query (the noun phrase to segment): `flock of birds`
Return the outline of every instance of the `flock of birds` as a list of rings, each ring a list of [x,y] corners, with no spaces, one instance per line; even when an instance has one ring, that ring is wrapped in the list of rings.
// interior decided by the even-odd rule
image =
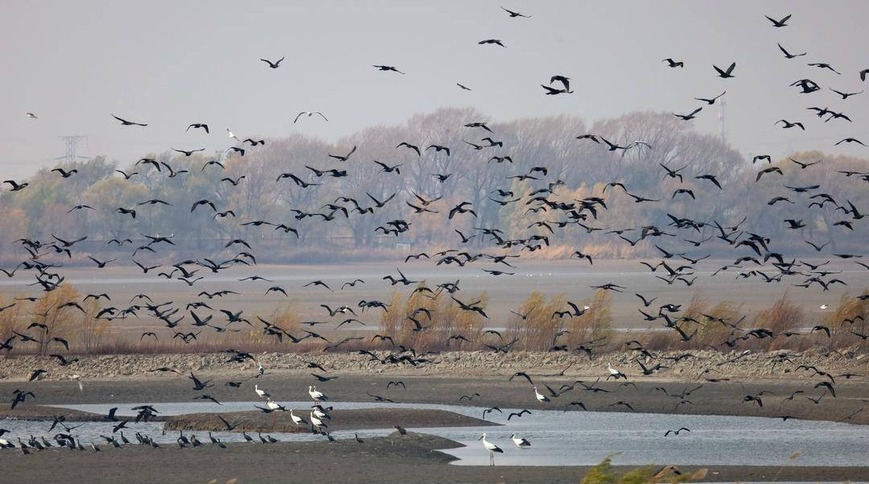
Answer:
[[[588,197],[570,202],[557,201],[554,196],[562,180],[547,181],[547,166],[535,166],[526,173],[508,177],[508,181],[543,181],[546,185],[524,196],[503,187],[490,194],[488,199],[502,206],[522,201],[532,210],[550,214],[551,220],[561,215],[564,219],[535,222],[540,233],[521,239],[509,239],[496,227],[477,227],[478,234],[465,234],[456,229],[463,245],[477,236],[505,252],[500,254],[472,253],[453,248],[434,253],[413,254],[406,259],[431,259],[438,265],[464,265],[480,260],[496,263],[498,269],[483,269],[493,276],[514,276],[512,260],[521,256],[509,250],[533,251],[549,245],[554,226],[576,225],[590,232],[600,230],[591,225],[600,212],[607,210],[607,200],[599,197]],[[285,338],[294,342],[322,340],[327,350],[335,350],[344,344],[362,338],[347,338],[337,343],[310,329],[295,335],[258,315],[255,322],[239,311],[210,305],[234,291],[203,292],[196,296],[201,299],[186,306],[186,314],[171,301],[155,303],[147,294],[139,294],[126,308],[115,306],[99,307],[94,316],[111,321],[131,317],[150,316],[163,324],[185,343],[195,340],[205,328],[218,332],[235,331],[230,325],[245,323],[280,342]],[[718,270],[741,269],[748,263],[761,266],[770,261],[775,269],[772,275],[759,270],[742,272],[743,277],[762,277],[769,282],[779,282],[784,277],[803,277],[801,286],[827,289],[834,284],[848,284],[836,272],[823,269],[828,262],[818,264],[789,258],[771,249],[772,242],[762,234],[752,233],[740,228],[744,220],[734,224],[701,221],[670,215],[672,231],[695,233],[708,229],[713,232],[704,240],[682,239],[696,249],[714,238],[735,249],[751,252]],[[143,235],[143,243],[135,248],[129,259],[146,274],[161,271],[159,276],[182,281],[191,287],[204,278],[199,272],[216,273],[234,266],[256,266],[256,258],[248,241],[236,237],[225,244],[224,250],[238,251],[234,256],[221,260],[215,256],[178,261],[166,266],[145,264],[135,257],[140,253],[157,253],[157,249],[175,245],[173,235]],[[21,239],[17,241],[29,256],[15,267],[1,270],[11,279],[19,269],[35,274],[34,285],[47,293],[58,289],[66,280],[57,263],[43,261],[51,257],[72,257],[77,245],[89,237],[69,238],[52,235],[53,240]],[[384,209],[398,194],[368,195],[369,201],[343,197],[325,206],[326,212],[308,212],[296,209],[296,220],[321,219],[325,223],[344,217],[360,216]],[[696,278],[696,264],[708,256],[696,258],[677,248],[654,244],[663,258],[656,264],[643,262],[653,272],[660,270],[665,274],[658,277],[668,285],[679,284],[691,286]],[[643,304],[640,311],[648,321],[662,321],[665,327],[677,333],[681,341],[689,341],[699,330],[686,329],[699,321],[679,315],[681,305],[669,303],[653,308],[654,299],[637,293]],[[439,285],[436,292],[413,280],[397,269],[397,275],[388,274],[382,278],[393,286],[416,286],[418,291],[427,291],[435,298],[446,292],[460,310],[489,319],[482,301],[462,298],[459,292],[459,281]],[[820,185],[786,187],[795,194],[808,194],[812,204],[832,203],[845,216],[835,224],[851,232],[865,217],[853,200],[836,200],[831,195],[818,192]],[[36,322],[0,343],[0,349],[9,352],[20,345],[45,344],[50,348],[62,346],[69,352],[69,340],[51,333],[51,328],[44,323]],[[348,176],[347,164],[328,168],[307,166],[307,177],[283,172],[276,181],[288,179],[302,190]],[[360,354],[385,364],[421,365],[428,362],[424,355],[418,355],[414,349],[397,344],[389,335],[377,335],[381,342],[399,350],[384,355],[361,349]],[[289,411],[291,421],[331,438],[323,429],[328,428],[329,408],[319,404],[328,398],[312,384],[308,391],[315,404],[306,419]],[[709,320],[733,329],[720,348],[734,348],[742,341],[752,338],[762,339],[777,336],[769,329],[739,327],[742,319],[733,321],[706,315]],[[678,236],[668,228],[646,225],[635,229],[612,230],[613,234],[633,246],[643,240],[661,241]],[[480,141],[460,140],[475,151],[503,149],[504,144],[484,121],[470,121],[462,126],[479,135]],[[609,140],[598,134],[582,134],[576,137],[581,142],[594,143],[611,152],[626,152],[630,150],[653,150],[654,146],[643,140],[621,142]],[[435,204],[440,198],[411,192],[404,203],[411,211],[410,215],[423,217],[440,212]],[[640,355],[636,360],[644,376],[668,368],[659,363],[651,365],[659,357],[634,340],[628,347]],[[152,158],[142,158],[136,162],[134,170],[150,169],[171,178],[185,175],[189,171]],[[227,127],[227,137],[236,143],[226,151],[232,156],[243,157],[247,151],[266,144],[265,140],[250,138],[241,139]],[[191,204],[190,213],[210,209],[215,220],[235,217],[235,212],[210,199],[201,199]],[[558,74],[551,77],[548,84],[541,84],[544,95],[573,95],[570,77]],[[151,205],[171,205],[173,201],[156,198],[141,201],[134,207],[116,207],[117,216],[134,219]],[[451,147],[439,144],[425,146],[403,141],[394,147],[420,156],[430,150],[451,157]],[[85,303],[111,299],[109,294],[89,294],[80,301],[67,301],[54,309],[88,313]],[[353,307],[345,305],[334,307],[322,304],[330,318],[346,318],[338,327],[360,321]],[[401,218],[387,222],[375,230],[385,235],[398,236],[411,230],[411,221]],[[835,398],[834,377],[820,368],[804,368],[826,379],[813,387],[822,391],[818,401],[828,394]],[[271,394],[255,385],[255,393],[266,402],[256,408],[267,413],[288,411],[285,407],[271,398]],[[478,217],[471,201],[462,201],[449,209],[448,218]],[[63,422],[56,422],[51,426],[62,425],[67,431],[55,435],[56,445],[82,449],[82,442],[74,438]],[[253,219],[240,226],[269,227],[298,235],[298,230],[288,224]],[[863,341],[869,338],[862,315],[841,323],[850,325],[849,332]],[[704,104],[688,113],[673,115],[685,121],[694,120],[706,105],[714,105],[725,93],[708,98],[694,98]],[[633,193],[621,182],[613,181],[607,188],[619,188],[636,203],[656,203],[661,199]],[[852,121],[847,114],[824,107],[811,107],[820,119]],[[571,302],[568,308],[553,314],[553,318],[581,317],[590,307]],[[572,350],[554,340],[551,351],[579,351],[591,354],[600,341],[589,341]],[[548,394],[541,393],[533,386],[535,400],[544,405],[570,389],[555,390],[547,385]],[[52,446],[45,437],[24,442],[19,437],[18,446],[23,452]],[[806,78],[791,84],[803,94],[811,94],[822,89],[816,81]],[[724,66],[712,65],[719,78],[727,80],[737,77],[737,61]],[[662,164],[665,179],[682,182],[688,175],[683,167],[677,168]],[[419,308],[406,318],[415,325],[415,333],[427,330],[423,316],[427,308]],[[489,330],[501,338],[501,344],[480,343],[498,353],[508,353],[517,341],[505,342],[497,331]],[[869,266],[861,261],[862,254],[831,253],[837,258],[868,270]],[[300,111],[292,123],[309,118],[328,122],[328,118],[320,111]],[[504,451],[483,434],[480,438],[494,466],[494,454]],[[693,177],[719,189],[723,188],[715,173],[704,173]],[[381,301],[362,301],[357,306],[361,312],[375,308],[388,311],[387,305]],[[72,366],[79,360],[57,352],[51,355],[60,367]],[[807,130],[804,122],[782,119],[775,123],[785,129]],[[34,395],[31,390],[17,390],[13,396],[12,409]],[[123,127],[144,128],[149,124],[111,114]],[[401,174],[400,165],[376,161],[384,174]],[[765,176],[782,175],[781,167],[771,166],[758,171],[756,182]],[[158,412],[152,406],[141,407],[136,421],[146,421]],[[12,192],[20,192],[28,187],[28,181],[4,180]],[[327,154],[337,162],[348,163],[356,151],[355,146],[344,154]],[[810,331],[788,335],[831,334],[829,326],[816,325]],[[625,287],[610,282],[592,288],[622,293]],[[202,391],[214,384],[198,379],[191,371],[195,391]],[[221,160],[210,160],[199,171],[225,169]],[[257,360],[248,353],[231,349],[235,354],[229,361]],[[407,74],[395,66],[376,64],[375,69],[402,75]],[[869,183],[869,171],[840,172]],[[496,154],[489,161],[497,164],[514,163],[509,155]],[[244,177],[224,177],[220,186],[238,186]],[[627,379],[625,373],[609,365],[607,378]],[[59,167],[52,170],[65,179],[75,176],[77,171]],[[790,15],[780,19],[768,18],[776,29],[788,26]],[[279,69],[285,57],[276,60],[260,59],[269,69]],[[478,44],[507,48],[503,41],[493,38],[482,40]],[[685,63],[670,57],[663,60],[669,68],[685,68]],[[514,434],[510,438],[518,448],[528,448],[529,441]],[[783,221],[794,231],[806,225],[803,220],[790,219]],[[112,246],[135,245],[134,240],[117,238],[107,242]],[[827,63],[813,62],[809,66],[842,75]],[[178,446],[198,446],[197,441],[180,434]],[[117,259],[103,260],[87,255],[99,270]],[[207,123],[190,123],[186,130],[211,131]],[[744,402],[763,406],[761,395],[746,395]],[[671,196],[697,197],[691,189],[682,187]],[[120,433],[120,442],[112,436],[105,437],[107,443],[118,446],[129,441]],[[110,413],[105,420],[119,422],[114,431],[122,431],[126,423]],[[203,149],[171,149],[188,158]],[[844,137],[835,144],[865,144],[855,137]],[[792,53],[778,43],[779,48],[788,60],[807,55]],[[265,292],[287,295],[287,289],[275,284]],[[501,7],[510,17],[529,19],[533,17]],[[325,281],[317,280],[304,285],[333,290]],[[48,370],[34,369],[29,381],[39,380]],[[821,163],[792,160],[802,170]],[[844,100],[862,93],[833,90]],[[805,240],[819,254],[827,244]],[[576,251],[574,256],[593,264],[591,255]],[[153,441],[136,432],[138,442],[157,446]],[[183,331],[180,325],[189,316],[192,321],[190,331]],[[213,395],[201,394],[195,398],[220,403]],[[470,341],[461,334],[450,335],[447,345],[454,340]],[[225,325],[212,322],[217,313],[225,315]],[[866,80],[869,68],[856,73],[861,82]],[[119,171],[127,181],[140,173]],[[341,289],[366,282],[357,279],[345,283]],[[772,161],[769,156],[758,155],[752,162]],[[668,431],[667,435],[691,431],[685,427]],[[440,183],[449,178],[451,173],[436,174]],[[0,447],[14,447],[13,443],[0,438]],[[620,401],[614,404],[633,410],[629,402]],[[157,333],[148,331],[141,338],[157,338]],[[84,204],[69,210],[94,210]],[[253,275],[241,280],[269,280]],[[603,390],[593,385],[584,385],[588,391]],[[318,381],[328,381],[329,377],[313,374]],[[784,197],[769,203],[793,202]],[[205,309],[215,312],[204,317],[200,311]],[[633,230],[639,234],[633,239],[626,235]],[[14,302],[0,309],[5,312],[18,302]],[[368,394],[379,401],[389,401],[383,397]],[[222,445],[219,439],[211,437],[212,444]],[[36,113],[27,113],[27,118],[38,119]],[[531,381],[527,374],[520,372],[513,376],[521,376]],[[692,354],[674,359],[670,366]],[[265,372],[259,362],[258,378]],[[170,367],[154,370],[178,372]],[[260,435],[262,443],[274,441]],[[468,86],[458,83],[459,89],[470,90]],[[39,298],[27,296],[25,300],[34,301]],[[93,450],[99,450],[95,442],[90,444]],[[225,421],[229,430],[235,426]]]

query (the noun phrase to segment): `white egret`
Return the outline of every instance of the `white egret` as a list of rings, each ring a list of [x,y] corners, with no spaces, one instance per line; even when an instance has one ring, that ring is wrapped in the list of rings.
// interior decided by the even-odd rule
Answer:
[[[516,446],[520,448],[526,448],[531,446],[530,442],[524,438],[517,437],[515,433],[514,433],[512,434],[511,435],[511,439]]]
[[[610,376],[606,378],[608,379],[611,377],[616,379],[623,378],[627,379],[626,375],[619,371],[619,370],[612,368],[610,363],[608,363],[608,369],[610,373]]]
[[[308,392],[311,398],[316,401],[321,401],[328,400],[328,397],[327,397],[321,392],[316,389],[316,386],[309,386],[309,388]]]
[[[290,416],[295,425],[300,426],[309,424],[303,418],[299,416],[295,416],[293,412],[293,408],[290,411]]]
[[[277,403],[270,399],[268,399],[266,403],[266,405],[271,411],[277,410],[286,411],[285,407]]]
[[[311,424],[317,427],[318,431],[322,427],[327,427],[329,426],[325,425],[323,421],[316,417],[316,416],[313,411],[312,411],[310,415]]]
[[[318,405],[314,405],[313,410],[314,415],[321,419],[327,418],[331,418],[327,413],[327,411],[332,409],[332,407],[324,408],[320,405],[316,404]]]
[[[76,374],[74,374],[69,377],[77,381],[80,391],[81,392],[83,392],[83,385],[80,379],[80,375]]]
[[[546,396],[542,394],[538,391],[536,386],[533,387],[535,394],[536,398],[539,402],[543,403],[547,403],[551,400]]]
[[[483,444],[485,449],[489,452],[490,458],[490,466],[494,466],[494,453],[503,453],[503,450],[495,444],[490,442],[486,438],[486,433],[483,433],[479,440],[481,440]]]

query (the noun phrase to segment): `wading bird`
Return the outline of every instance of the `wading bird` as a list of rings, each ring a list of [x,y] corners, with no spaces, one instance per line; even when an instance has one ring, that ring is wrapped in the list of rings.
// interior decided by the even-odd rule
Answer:
[[[479,440],[481,440],[486,451],[488,451],[490,458],[490,466],[495,466],[494,459],[494,453],[503,453],[503,450],[495,444],[488,441],[487,438],[486,433],[483,433]]]

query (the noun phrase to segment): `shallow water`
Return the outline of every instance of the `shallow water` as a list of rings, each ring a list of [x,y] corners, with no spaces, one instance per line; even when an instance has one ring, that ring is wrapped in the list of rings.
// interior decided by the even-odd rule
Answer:
[[[842,423],[750,417],[589,412],[534,411],[530,414],[507,421],[508,414],[519,409],[504,409],[502,413],[493,412],[487,415],[487,420],[506,425],[498,427],[471,427],[410,429],[454,440],[467,446],[443,451],[458,458],[455,465],[487,465],[489,457],[478,438],[485,432],[489,441],[501,447],[505,453],[496,455],[497,465],[595,465],[611,454],[615,465],[747,465],[770,466],[857,466],[869,463],[869,427]],[[222,405],[198,402],[154,403],[161,416],[190,413],[244,411],[251,410],[256,402],[226,402]],[[338,402],[331,404],[337,409],[382,408],[395,407],[444,410],[479,418],[482,414],[482,408],[439,405]],[[17,437],[27,438],[31,435],[50,437],[48,430],[50,423],[2,419],[0,427],[11,431],[2,437],[14,442]],[[162,433],[162,423],[129,423],[125,433],[130,438],[137,431],[147,434],[160,444],[174,445],[178,432]],[[72,432],[84,442],[105,443],[99,435],[111,435],[112,422],[86,422]],[[133,417],[135,404],[95,404],[91,405],[66,405],[62,407],[105,415],[111,407],[118,406],[117,416]],[[336,439],[353,438],[356,432],[362,438],[389,435],[394,429],[370,429],[355,431],[339,431],[332,434]],[[317,441],[325,437],[309,434],[273,434],[280,441]],[[241,433],[213,432],[214,436],[225,442],[244,441]],[[518,449],[510,439],[512,432],[531,441],[531,448]],[[306,409],[311,404],[306,402],[281,402],[289,408]],[[665,436],[666,431],[681,427],[691,430]],[[184,432],[196,434],[203,442],[208,442],[207,432]],[[799,457],[790,459],[798,451]]]

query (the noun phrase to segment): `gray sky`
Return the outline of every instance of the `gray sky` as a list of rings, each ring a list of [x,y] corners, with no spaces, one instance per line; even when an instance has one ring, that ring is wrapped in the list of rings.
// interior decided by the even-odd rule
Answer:
[[[230,127],[238,136],[279,137],[298,132],[334,140],[367,126],[401,123],[414,114],[449,106],[474,107],[497,122],[553,114],[573,114],[591,122],[641,109],[685,113],[700,105],[693,97],[712,97],[725,90],[728,141],[745,154],[769,153],[780,157],[793,150],[821,149],[828,152],[868,156],[869,148],[832,145],[849,135],[869,143],[869,92],[843,100],[826,88],[858,92],[869,85],[859,80],[858,71],[869,67],[869,32],[863,24],[869,16],[869,2],[861,1],[548,1],[277,1],[217,1],[5,0],[0,5],[0,166],[3,178],[28,176],[41,166],[54,166],[66,150],[60,135],[87,135],[77,153],[89,156],[103,155],[127,165],[145,154],[174,148],[224,150],[230,145],[224,128]],[[544,96],[542,87],[554,73],[571,77],[574,95]],[[718,107],[704,109],[693,122],[699,131],[718,133]],[[810,106],[828,107],[849,115],[854,123],[835,120],[825,124],[806,109]],[[804,96],[787,85],[800,78],[813,78],[825,91]],[[719,79],[711,65],[725,67],[736,60],[735,79]],[[781,118],[806,123],[806,133],[773,126]],[[322,111],[329,119],[303,118],[295,125],[291,121],[300,110]],[[149,124],[148,128],[121,127],[110,114]],[[778,18],[792,14],[788,27],[775,29],[764,15]],[[212,135],[184,130],[192,122],[209,123]],[[777,41],[793,53],[808,52],[808,56],[787,60],[777,48]],[[685,69],[669,69],[660,61],[668,56],[685,62]],[[395,65],[407,75],[375,71],[373,64]],[[843,75],[807,66],[807,62],[828,62]],[[287,57],[278,70],[269,69],[259,58],[277,59]],[[528,14],[533,18],[509,18],[499,5]],[[476,43],[487,38],[501,39],[507,48]],[[473,88],[470,92],[457,88],[456,81]],[[25,112],[36,112],[38,120],[27,119]]]

